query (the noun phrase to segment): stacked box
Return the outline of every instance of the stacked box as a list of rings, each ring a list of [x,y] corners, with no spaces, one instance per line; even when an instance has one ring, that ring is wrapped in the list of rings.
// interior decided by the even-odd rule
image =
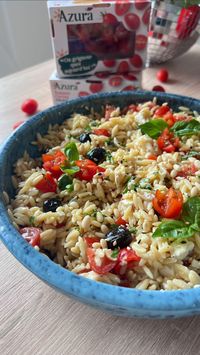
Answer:
[[[63,85],[69,88],[79,81],[79,88],[84,92],[90,93],[88,81],[96,81],[100,75],[102,91],[108,90],[112,91],[128,87],[132,87],[136,88],[141,86],[141,72],[145,66],[147,50],[148,29],[151,7],[151,0],[145,0],[71,0],[63,1],[49,0],[48,6],[51,28],[52,41],[56,66],[57,74],[51,77],[51,87],[54,88],[53,82],[57,81],[58,85]],[[121,87],[109,85],[109,78],[112,82],[113,75],[121,79]],[[137,71],[137,79],[131,83],[124,76],[134,76]],[[72,90],[70,97],[75,93],[80,91]]]

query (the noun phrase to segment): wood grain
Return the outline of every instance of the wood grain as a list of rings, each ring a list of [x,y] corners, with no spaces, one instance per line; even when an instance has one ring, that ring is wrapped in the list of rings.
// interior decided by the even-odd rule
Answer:
[[[28,271],[0,244],[0,355],[47,355],[51,354],[58,355],[82,355],[105,354],[114,355],[119,354],[134,355],[195,355],[200,353],[199,321],[198,317],[174,320],[143,320],[114,317],[83,305],[59,294],[43,283]],[[48,79],[54,67],[52,60],[0,80],[0,142],[4,140],[12,130],[12,125],[15,121],[25,119],[20,110],[20,104],[26,97],[34,97],[40,102],[40,110],[51,106],[51,100]],[[200,49],[197,45],[186,54],[164,66],[169,69],[171,80],[165,87],[167,91],[195,97],[200,99]],[[155,73],[158,67],[145,70],[143,83],[146,90],[159,83],[155,80]]]

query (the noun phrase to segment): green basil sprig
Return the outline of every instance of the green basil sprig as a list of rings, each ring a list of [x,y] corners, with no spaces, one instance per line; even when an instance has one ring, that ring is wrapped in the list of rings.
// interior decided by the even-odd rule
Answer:
[[[154,139],[157,139],[161,134],[164,130],[164,129],[168,127],[168,125],[164,120],[160,119],[153,119],[139,126],[143,134],[147,134],[149,136]]]
[[[70,142],[65,146],[64,151],[65,155],[67,156],[70,163],[72,163],[77,160],[79,160],[79,153],[76,145],[75,142]]]
[[[188,136],[188,137],[196,134],[200,134],[200,122],[194,119],[193,119],[189,121],[181,121],[177,122],[172,126],[170,130],[177,136],[180,137],[184,136]]]
[[[73,175],[79,171],[80,171],[80,168],[77,166],[66,166],[68,167],[64,166],[61,166],[61,170],[65,173],[69,175]]]
[[[153,238],[162,237],[162,238],[166,238],[183,239],[192,237],[196,232],[200,232],[200,197],[191,197],[193,198],[189,198],[183,206],[183,212],[182,210],[181,220],[170,220],[162,222],[153,234]]]

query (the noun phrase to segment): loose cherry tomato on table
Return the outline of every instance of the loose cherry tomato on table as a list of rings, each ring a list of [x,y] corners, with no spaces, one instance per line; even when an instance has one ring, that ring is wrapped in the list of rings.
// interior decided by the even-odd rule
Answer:
[[[157,76],[156,74],[158,80],[162,82],[167,82],[168,80],[169,74],[167,70],[165,69],[161,69],[157,72]]]
[[[95,272],[99,274],[106,274],[112,270],[115,266],[117,264],[117,260],[115,260],[109,259],[105,254],[103,258],[101,258],[101,265],[97,265],[96,261],[95,260],[95,250],[91,248],[87,248],[87,253],[88,261],[90,265],[90,268]]]
[[[115,222],[116,224],[120,226],[121,225],[125,225],[128,223],[120,216]]]
[[[162,86],[158,85],[157,85],[153,87],[152,90],[153,91],[161,92],[165,92],[165,90]]]
[[[179,170],[176,177],[185,177],[185,178],[189,176],[194,175],[198,170],[198,168],[194,165],[196,164],[190,163],[186,164],[180,169],[182,170]]]
[[[105,172],[105,169],[99,166],[92,161],[88,159],[84,159],[86,160],[79,160],[74,163],[80,168],[80,171],[75,174],[75,177],[81,180],[91,181],[94,175],[98,172]]]
[[[38,190],[44,193],[51,192],[56,192],[57,190],[57,185],[51,173],[47,171],[45,175],[43,175],[43,179],[40,180],[35,186]]]
[[[25,227],[20,229],[20,233],[25,240],[34,247],[35,246],[39,246],[40,244],[40,236],[41,230],[39,228],[31,227]]]
[[[124,0],[123,4],[121,0],[116,0],[115,11],[115,12],[118,16],[122,16],[126,13],[127,13],[130,8],[131,5],[129,0]]]
[[[153,203],[153,207],[157,213],[158,212],[162,217],[167,218],[176,218],[179,216],[183,206],[183,197],[181,192],[177,191],[172,188],[171,188],[166,192],[162,192],[164,191],[157,190],[154,198],[152,202]]]
[[[109,137],[111,136],[109,131],[105,129],[101,128],[103,129],[97,129],[93,130],[93,132],[92,133],[99,136],[101,135]]]
[[[60,151],[58,151],[53,154],[44,154],[42,155],[43,167],[46,171],[50,171],[53,177],[57,179],[63,174],[63,173],[60,167],[66,163],[67,159],[65,155]]]
[[[158,138],[157,141],[158,146],[161,150],[166,152],[168,153],[172,153],[178,150],[179,149],[180,143],[179,138],[175,137],[169,130],[167,127]]]
[[[24,101],[21,106],[21,110],[27,114],[28,115],[32,115],[37,111],[38,105],[37,101],[34,99],[28,99]]]
[[[113,270],[116,274],[121,275],[125,274],[127,270],[133,269],[134,267],[138,265],[138,263],[141,259],[135,252],[135,251],[129,248],[124,248],[119,251],[118,259],[117,257],[117,263]]]

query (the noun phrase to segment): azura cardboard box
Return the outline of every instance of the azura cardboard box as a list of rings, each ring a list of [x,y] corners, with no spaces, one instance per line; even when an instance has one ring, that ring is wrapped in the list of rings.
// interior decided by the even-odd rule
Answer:
[[[48,7],[52,39],[57,72],[59,77],[67,77],[87,75],[92,75],[98,72],[106,71],[121,74],[121,72],[140,71],[144,68],[146,59],[149,20],[151,8],[151,1],[131,0],[121,0],[107,1],[103,0],[83,1],[68,0],[58,1],[52,0],[48,2]]]

